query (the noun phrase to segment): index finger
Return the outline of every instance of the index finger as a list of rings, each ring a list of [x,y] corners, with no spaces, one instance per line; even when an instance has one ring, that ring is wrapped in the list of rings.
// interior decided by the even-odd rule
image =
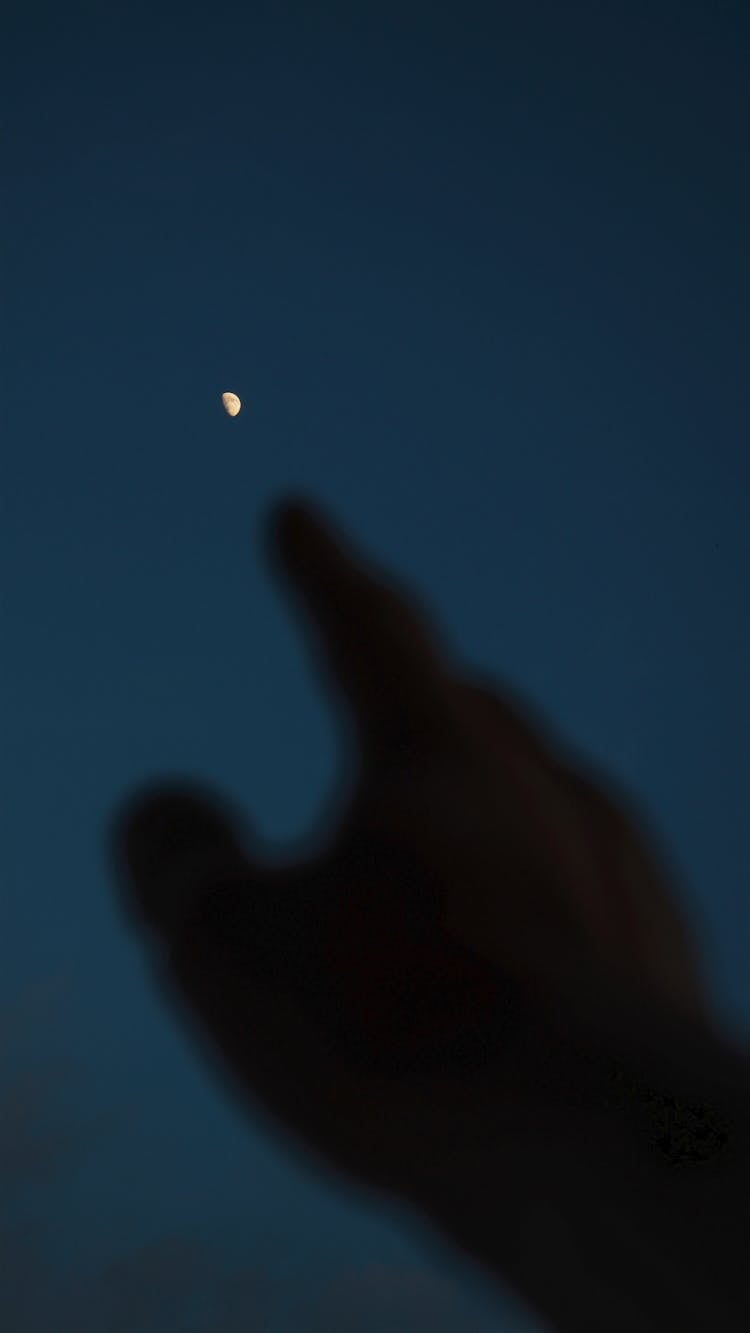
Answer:
[[[280,504],[272,517],[271,552],[295,590],[315,627],[330,672],[351,703],[360,738],[368,750],[408,749],[426,741],[444,719],[449,683],[441,647],[423,615],[387,575],[366,564],[349,539],[307,500],[291,499]]]

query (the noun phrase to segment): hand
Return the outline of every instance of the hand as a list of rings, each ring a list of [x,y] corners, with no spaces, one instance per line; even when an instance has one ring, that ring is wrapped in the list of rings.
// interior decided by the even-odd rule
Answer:
[[[708,1013],[698,967],[664,872],[623,801],[548,740],[517,701],[455,668],[422,614],[394,585],[367,566],[310,505],[292,502],[276,510],[272,550],[324,649],[325,669],[346,709],[354,769],[339,825],[284,859],[263,857],[231,808],[195,784],[161,783],[129,803],[116,820],[115,847],[129,909],[153,932],[164,984],[239,1093],[334,1170],[419,1204],[449,1159],[492,1153],[512,1173],[515,1134],[553,1079],[550,1048],[536,1056],[529,1007],[541,1002],[558,1014],[574,991],[592,1005],[607,979],[669,1011],[701,1019]]]

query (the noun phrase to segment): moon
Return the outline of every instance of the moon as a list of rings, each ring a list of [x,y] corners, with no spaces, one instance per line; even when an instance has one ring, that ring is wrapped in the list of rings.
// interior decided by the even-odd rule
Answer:
[[[231,417],[236,417],[239,413],[241,409],[241,400],[237,395],[231,392],[224,392],[221,396],[222,404],[227,414]]]

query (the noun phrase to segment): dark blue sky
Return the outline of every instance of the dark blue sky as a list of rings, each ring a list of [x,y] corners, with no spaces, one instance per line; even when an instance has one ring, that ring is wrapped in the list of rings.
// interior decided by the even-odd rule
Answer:
[[[78,1066],[35,1097],[51,1134],[74,1134],[55,1173],[31,1145],[39,1185],[8,1178],[2,1214],[39,1329],[116,1329],[97,1303],[109,1265],[130,1263],[128,1289],[165,1293],[156,1324],[137,1314],[114,1333],[194,1333],[173,1300],[160,1247],[186,1231],[197,1245],[189,1267],[217,1332],[221,1286],[252,1314],[252,1268],[264,1267],[271,1331],[312,1327],[312,1309],[325,1310],[322,1327],[373,1333],[423,1326],[488,1333],[537,1333],[539,1326],[442,1251],[429,1252],[409,1222],[321,1179],[229,1104],[158,997],[146,960],[118,914],[104,839],[114,805],[145,778],[178,772],[202,777],[244,804],[263,834],[282,841],[312,826],[336,782],[340,738],[283,592],[264,562],[261,535],[269,505],[287,490],[307,491],[424,598],[459,659],[523,690],[557,728],[637,794],[663,837],[722,1012],[742,1032],[750,1031],[748,848],[750,473],[750,284],[747,152],[750,14],[740,2],[440,3],[134,4],[18,4],[3,35],[0,141],[3,180],[1,583],[4,633],[2,684],[2,1005],[54,974],[63,982],[18,1040],[44,1071],[59,1057]],[[3,1161],[19,1160],[26,1116],[1,1113]],[[232,422],[218,403],[225,388],[241,394],[244,411]],[[24,1298],[19,1288],[0,1310],[11,1333]],[[46,1234],[26,1240],[21,1224],[36,1210]],[[98,1138],[79,1128],[104,1115]]]

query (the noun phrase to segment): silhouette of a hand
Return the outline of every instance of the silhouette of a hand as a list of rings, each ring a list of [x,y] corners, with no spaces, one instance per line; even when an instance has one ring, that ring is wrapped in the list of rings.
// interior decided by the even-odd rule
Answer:
[[[310,504],[288,501],[275,513],[273,554],[302,604],[336,696],[346,708],[353,763],[343,813],[332,829],[282,861],[260,854],[227,803],[186,782],[159,784],[128,803],[117,820],[116,849],[129,909],[153,932],[165,984],[240,1093],[335,1170],[418,1203],[430,1198],[431,1180],[455,1156],[480,1168],[489,1147],[512,1170],[513,1126],[530,1124],[543,1101],[563,1097],[564,1071],[556,1073],[549,1047],[536,1056],[528,1016],[536,1003],[559,1012],[575,989],[596,1002],[598,980],[608,978],[666,1009],[700,1019],[707,1008],[693,951],[660,863],[622,799],[551,743],[516,700],[455,669],[422,615],[389,579],[371,570]]]

